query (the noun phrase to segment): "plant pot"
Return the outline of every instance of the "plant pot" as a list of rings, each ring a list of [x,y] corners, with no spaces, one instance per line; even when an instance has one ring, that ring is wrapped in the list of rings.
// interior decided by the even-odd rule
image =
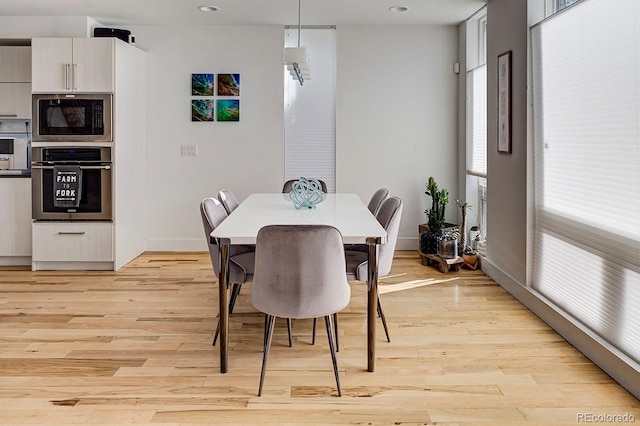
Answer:
[[[420,252],[428,254],[438,254],[438,235],[430,232],[426,232],[420,235]]]
[[[462,257],[465,263],[466,263],[472,266],[476,264],[478,260],[477,254],[463,254]]]
[[[438,255],[443,258],[448,259],[452,259],[458,257],[458,241],[454,239],[455,240],[440,240],[438,246]]]

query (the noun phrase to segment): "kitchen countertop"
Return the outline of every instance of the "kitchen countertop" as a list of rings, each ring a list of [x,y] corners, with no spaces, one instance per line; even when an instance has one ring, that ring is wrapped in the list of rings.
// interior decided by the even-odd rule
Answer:
[[[25,171],[19,170],[0,170],[0,178],[30,178],[31,176],[31,172],[29,171],[23,172]]]

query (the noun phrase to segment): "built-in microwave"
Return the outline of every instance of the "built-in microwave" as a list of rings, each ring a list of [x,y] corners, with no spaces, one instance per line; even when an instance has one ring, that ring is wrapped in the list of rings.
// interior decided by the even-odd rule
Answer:
[[[112,94],[33,94],[32,99],[33,142],[112,142]]]

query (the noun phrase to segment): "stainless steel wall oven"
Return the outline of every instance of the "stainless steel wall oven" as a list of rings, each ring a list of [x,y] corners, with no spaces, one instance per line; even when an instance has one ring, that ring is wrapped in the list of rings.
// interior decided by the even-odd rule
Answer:
[[[33,220],[112,220],[112,189],[111,178],[112,166],[111,147],[34,147],[32,151],[32,204]],[[55,166],[75,166],[80,170],[81,188],[77,206],[57,207],[56,198],[56,188],[54,172]]]

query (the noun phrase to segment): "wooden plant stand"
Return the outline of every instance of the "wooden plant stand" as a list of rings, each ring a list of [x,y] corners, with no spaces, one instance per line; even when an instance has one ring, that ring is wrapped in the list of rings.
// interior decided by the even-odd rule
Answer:
[[[440,272],[444,274],[450,271],[459,271],[460,266],[465,262],[461,257],[450,259],[446,259],[439,256],[435,254],[428,254],[420,252],[421,260],[421,264],[424,266],[428,266],[437,265]]]
[[[460,266],[464,264],[464,260],[460,257],[449,259],[442,258],[436,254],[428,254],[418,250],[421,257],[421,265],[426,266],[437,265],[441,273],[446,273],[451,270],[454,271],[459,271]],[[420,245],[422,234],[430,232],[427,224],[419,224],[419,235],[418,240]],[[445,223],[445,229],[447,229],[460,226],[459,225],[450,223]]]

